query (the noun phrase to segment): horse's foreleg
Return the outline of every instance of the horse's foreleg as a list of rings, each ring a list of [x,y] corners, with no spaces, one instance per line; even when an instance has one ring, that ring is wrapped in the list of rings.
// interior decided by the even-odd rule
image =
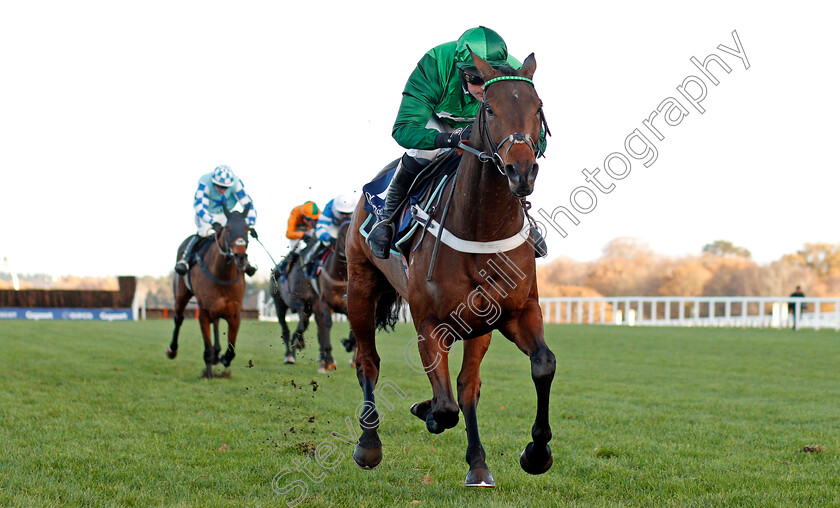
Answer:
[[[491,336],[488,334],[483,336],[465,341],[462,368],[457,380],[458,402],[464,417],[468,442],[466,454],[466,460],[469,465],[469,470],[465,482],[466,486],[487,487],[495,487],[495,482],[485,461],[485,452],[480,440],[477,421],[477,406],[480,395],[480,365],[489,346]]]
[[[542,312],[537,301],[534,297],[524,310],[515,318],[507,322],[501,330],[504,335],[516,344],[519,349],[529,356],[531,364],[531,373],[537,395],[537,411],[534,425],[531,432],[533,441],[529,443],[520,455],[520,464],[523,470],[531,474],[541,474],[547,471],[554,463],[549,445],[552,435],[549,422],[549,405],[551,384],[555,375],[556,362],[554,354],[549,350],[544,341]]]
[[[412,414],[425,421],[429,432],[437,434],[457,425],[459,418],[459,408],[453,395],[448,364],[448,357],[449,351],[456,338],[449,328],[441,327],[439,322],[434,318],[430,316],[423,320],[417,328],[418,332],[418,346],[423,367],[429,378],[433,391],[433,399],[413,405],[411,409]]]
[[[199,306],[199,312],[198,319],[205,347],[204,351],[205,371],[205,376],[208,380],[213,378],[212,367],[215,357],[215,353],[210,335],[210,329],[211,321],[208,312],[203,308]]]
[[[240,328],[240,313],[235,313],[227,319],[228,323],[228,345],[225,354],[221,357],[220,361],[225,368],[230,367],[232,361],[235,356],[235,347],[239,328]]]
[[[331,314],[329,308],[321,302],[316,304],[314,312],[317,327],[320,352],[320,360],[319,373],[325,373],[330,370],[335,370],[336,366],[331,353],[332,349],[330,339],[330,335],[332,324]]]
[[[282,338],[285,348],[285,356],[284,363],[289,364],[295,363],[295,349],[290,347],[290,331],[286,322],[286,315],[288,307],[280,295],[274,295],[274,300],[277,317],[282,331]]]
[[[303,303],[298,307],[300,310],[298,314],[299,318],[298,326],[292,337],[292,347],[299,349],[305,349],[305,339],[304,334],[309,324],[309,320],[312,312],[311,305]]]
[[[374,391],[379,373],[380,360],[375,343],[375,307],[379,294],[375,290],[375,283],[372,279],[371,272],[367,270],[357,269],[360,277],[348,284],[348,317],[357,339],[356,363],[357,377],[363,392],[364,404],[359,420],[362,431],[353,454],[354,461],[362,468],[369,469],[376,467],[382,461],[382,444],[378,435],[379,418],[374,399]]]

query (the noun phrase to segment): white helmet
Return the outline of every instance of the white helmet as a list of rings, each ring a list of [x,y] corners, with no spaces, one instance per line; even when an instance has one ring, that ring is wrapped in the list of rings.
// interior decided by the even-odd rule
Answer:
[[[214,169],[212,177],[212,182],[217,185],[224,187],[229,187],[233,185],[235,181],[235,177],[231,169],[226,165],[219,165]]]
[[[339,213],[343,213],[348,214],[353,212],[355,208],[357,201],[358,200],[349,194],[343,194],[333,199],[333,211]]]

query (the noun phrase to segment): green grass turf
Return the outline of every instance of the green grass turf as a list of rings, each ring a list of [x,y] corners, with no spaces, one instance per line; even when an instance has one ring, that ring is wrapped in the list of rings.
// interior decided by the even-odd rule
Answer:
[[[529,440],[535,411],[535,396],[527,358],[497,333],[483,365],[483,387],[479,413],[480,431],[497,487],[491,490],[464,488],[466,438],[462,423],[440,435],[427,434],[424,423],[409,414],[410,404],[430,397],[428,378],[409,369],[403,354],[413,335],[408,324],[399,326],[396,333],[380,336],[381,378],[399,385],[406,398],[386,390],[390,410],[380,398],[384,460],[375,470],[363,471],[351,459],[353,447],[331,434],[349,434],[345,418],[358,433],[354,415],[362,394],[337,337],[346,333],[346,323],[336,323],[334,341],[339,371],[318,375],[313,325],[297,365],[284,366],[277,323],[244,322],[230,379],[201,380],[202,348],[196,321],[185,322],[178,359],[170,361],[163,354],[171,334],[171,321],[109,323],[4,321],[0,325],[4,365],[0,373],[0,506],[284,506],[306,489],[302,506],[711,506],[840,505],[840,335],[833,331],[808,331],[582,326],[547,326],[546,336],[559,361],[551,401],[553,468],[542,476],[528,476],[518,465],[518,455]],[[315,463],[314,450],[335,467],[327,470]],[[295,465],[308,458],[313,481]],[[451,365],[459,366],[461,347],[455,346]],[[274,476],[288,468],[289,473],[271,487]]]

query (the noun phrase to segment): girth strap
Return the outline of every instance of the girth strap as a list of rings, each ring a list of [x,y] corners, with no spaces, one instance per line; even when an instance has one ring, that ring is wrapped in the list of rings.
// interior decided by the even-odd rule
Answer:
[[[504,252],[515,249],[525,243],[529,237],[530,233],[530,225],[528,221],[524,221],[522,230],[516,234],[506,239],[484,242],[464,240],[457,237],[445,229],[441,229],[440,224],[429,216],[426,212],[416,205],[413,205],[411,209],[413,215],[422,225],[426,226],[429,232],[440,239],[440,241],[451,248],[460,252],[476,254],[494,254],[498,252]]]

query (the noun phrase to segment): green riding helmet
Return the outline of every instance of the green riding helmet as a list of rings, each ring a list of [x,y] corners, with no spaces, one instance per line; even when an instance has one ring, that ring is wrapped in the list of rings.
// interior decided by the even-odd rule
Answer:
[[[469,53],[470,48],[477,55],[494,67],[498,67],[508,63],[508,50],[505,42],[497,32],[482,26],[468,30],[457,40],[455,58],[458,69],[469,74],[476,75],[477,72]]]

